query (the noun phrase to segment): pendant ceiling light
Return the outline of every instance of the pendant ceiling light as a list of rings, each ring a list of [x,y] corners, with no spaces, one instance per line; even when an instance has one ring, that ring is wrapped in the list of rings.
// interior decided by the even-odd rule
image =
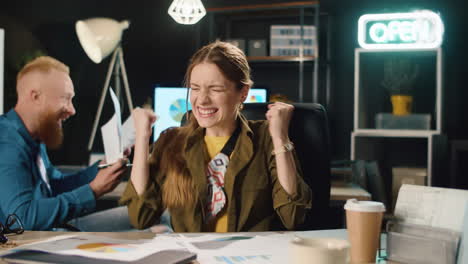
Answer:
[[[189,25],[197,23],[198,21],[206,15],[206,11],[201,1],[202,0],[174,0],[168,9],[168,13],[177,23]]]

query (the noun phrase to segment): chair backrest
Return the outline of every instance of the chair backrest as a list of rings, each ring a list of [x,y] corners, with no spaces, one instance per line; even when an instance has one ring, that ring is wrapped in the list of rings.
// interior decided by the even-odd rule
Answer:
[[[304,225],[298,228],[301,230],[322,229],[327,228],[330,197],[330,166],[330,147],[328,121],[325,109],[322,105],[314,103],[293,103],[295,108],[289,129],[289,135],[295,146],[298,157],[300,161],[305,180],[312,190],[313,195],[312,204],[312,209],[308,212]],[[250,103],[244,105],[243,114],[250,120],[264,120],[268,103]]]

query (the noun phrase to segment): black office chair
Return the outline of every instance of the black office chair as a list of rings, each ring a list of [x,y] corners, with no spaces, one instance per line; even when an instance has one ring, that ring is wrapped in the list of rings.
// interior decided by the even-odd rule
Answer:
[[[322,105],[314,103],[293,103],[295,110],[290,124],[289,133],[290,139],[294,142],[297,154],[300,161],[305,180],[312,190],[313,195],[312,208],[308,213],[304,223],[298,230],[305,230],[324,229],[328,228],[328,222],[330,195],[330,148],[328,122],[326,112]],[[265,115],[268,103],[246,103],[242,112],[248,120],[262,120],[266,119]]]

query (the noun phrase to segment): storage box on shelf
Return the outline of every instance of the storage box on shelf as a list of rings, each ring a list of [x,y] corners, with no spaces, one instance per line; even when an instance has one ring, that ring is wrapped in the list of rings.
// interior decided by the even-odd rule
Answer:
[[[316,30],[315,26],[288,25],[271,25],[270,42],[270,56],[312,56],[316,55]]]
[[[392,205],[393,203],[392,209],[394,208],[397,200],[398,194],[400,187],[404,184],[420,185],[425,186],[427,178],[427,168],[407,167],[392,167]]]
[[[246,52],[247,54],[246,45],[245,39],[226,39],[225,41],[230,43],[242,50],[245,54]]]
[[[248,56],[251,57],[256,57],[267,56],[267,45],[266,40],[262,39],[251,39],[247,42],[249,43],[248,48]]]
[[[411,114],[402,116],[394,115],[390,113],[377,113],[375,122],[377,129],[398,129],[421,130],[430,130],[431,119],[431,115],[427,114]]]

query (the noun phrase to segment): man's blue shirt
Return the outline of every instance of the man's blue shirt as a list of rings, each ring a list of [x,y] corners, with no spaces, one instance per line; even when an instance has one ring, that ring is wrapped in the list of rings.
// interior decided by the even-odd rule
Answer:
[[[15,110],[11,110],[4,115],[0,116],[0,222],[4,223],[8,215],[14,213],[20,218],[26,230],[49,230],[72,219],[94,211],[96,204],[94,195],[88,183],[95,178],[98,169],[96,164],[79,172],[70,174],[63,174],[52,165],[48,157],[45,145],[33,139]],[[51,188],[49,189],[46,183],[42,178],[37,162],[37,157],[40,152]]]

